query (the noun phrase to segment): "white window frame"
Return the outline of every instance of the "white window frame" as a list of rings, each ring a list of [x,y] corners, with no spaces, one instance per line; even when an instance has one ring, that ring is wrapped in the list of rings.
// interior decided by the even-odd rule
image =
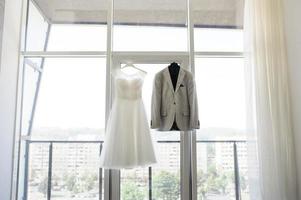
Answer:
[[[187,30],[188,44],[188,50],[184,52],[177,52],[155,51],[143,52],[113,51],[113,32],[114,0],[110,0],[107,19],[107,47],[106,51],[46,51],[48,34],[46,38],[45,47],[43,51],[21,51],[20,56],[22,61],[26,62],[26,58],[36,57],[45,58],[68,58],[91,57],[95,57],[106,58],[106,110],[105,119],[108,119],[110,109],[112,101],[112,87],[111,89],[112,82],[110,73],[113,68],[120,67],[120,64],[129,62],[142,64],[169,63],[173,61],[176,61],[180,63],[194,74],[195,70],[195,57],[236,57],[243,58],[243,52],[207,52],[201,51],[195,52],[194,47],[194,24],[192,18],[193,9],[192,6],[192,0],[187,0],[187,18],[188,26]],[[181,132],[181,140],[180,144],[181,148],[181,199],[186,200],[190,199],[197,200],[197,188],[196,179],[197,175],[196,138],[196,131]],[[104,200],[120,200],[120,172],[116,170],[105,170],[104,184]],[[27,8],[30,0],[23,0],[24,11],[23,16],[28,16],[28,10]],[[25,158],[25,165],[28,166],[28,145],[26,145]],[[22,38],[24,38],[26,47],[26,35],[27,23],[25,23],[25,27],[22,33]],[[43,69],[32,66],[42,74]],[[34,105],[32,112],[32,119],[34,114]],[[48,35],[51,27],[51,23],[49,25]],[[25,136],[24,141],[30,138],[26,137]],[[21,66],[21,71],[25,70]],[[23,81],[23,77],[20,77],[21,81]],[[21,155],[17,155],[20,159]],[[22,89],[21,93],[23,93],[23,86]]]

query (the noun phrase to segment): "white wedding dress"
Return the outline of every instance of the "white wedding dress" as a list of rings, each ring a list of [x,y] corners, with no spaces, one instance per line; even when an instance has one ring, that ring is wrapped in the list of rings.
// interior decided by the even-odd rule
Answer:
[[[134,74],[130,75],[120,70],[116,70],[113,74],[115,86],[115,96],[109,118],[107,124],[103,149],[100,156],[100,167],[103,168],[115,169],[141,167],[147,166],[156,163],[156,159],[153,146],[153,142],[150,134],[150,130],[142,98],[142,87],[145,74],[140,71]]]

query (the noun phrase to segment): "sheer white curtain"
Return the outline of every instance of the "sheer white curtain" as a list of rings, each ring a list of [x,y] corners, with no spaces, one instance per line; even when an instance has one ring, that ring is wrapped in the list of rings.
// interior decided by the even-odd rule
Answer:
[[[250,186],[251,199],[274,200],[297,200],[296,166],[295,164],[294,145],[291,121],[290,103],[288,79],[288,68],[286,52],[286,44],[284,38],[283,9],[282,0],[246,0],[245,9],[245,24],[244,22],[245,36],[246,74],[247,75],[249,96],[249,136],[249,146]],[[252,99],[252,91],[255,97]]]

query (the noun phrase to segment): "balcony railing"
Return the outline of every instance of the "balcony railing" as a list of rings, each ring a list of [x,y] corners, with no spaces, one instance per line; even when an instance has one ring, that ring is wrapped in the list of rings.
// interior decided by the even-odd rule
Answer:
[[[61,144],[68,145],[76,144],[80,145],[81,144],[86,144],[91,145],[89,144],[99,145],[98,149],[100,153],[96,156],[100,155],[102,148],[102,141],[81,141],[49,140],[26,140],[26,146],[28,149],[27,153],[30,154],[29,151],[30,147],[34,144],[44,145],[48,144],[47,154],[47,161],[43,164],[47,165],[47,186],[45,189],[45,199],[52,200],[53,180],[54,176],[53,175],[54,145]],[[238,149],[237,145],[245,143],[245,141],[241,140],[196,140],[197,144],[231,144],[233,148],[233,155],[232,153],[233,159],[234,177],[235,189],[235,200],[241,200],[241,194],[239,166]],[[29,159],[30,155],[27,155],[27,161],[25,165],[24,193],[23,194],[24,200],[36,200],[32,199],[28,196],[29,190],[28,184],[29,182],[29,174],[30,170],[29,163]],[[97,199],[102,200],[103,198],[103,169],[99,168],[98,175],[98,195]],[[148,199],[152,200],[153,198],[152,177],[153,173],[152,171],[152,167],[148,167]],[[165,141],[156,141],[161,144],[176,143],[180,143],[180,141],[169,141],[163,140]],[[68,162],[67,156],[69,155],[63,156],[67,158],[65,162]]]

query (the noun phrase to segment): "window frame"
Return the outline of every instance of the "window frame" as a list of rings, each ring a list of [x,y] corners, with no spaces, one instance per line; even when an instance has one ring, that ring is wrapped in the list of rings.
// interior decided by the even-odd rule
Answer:
[[[20,91],[23,97],[24,91],[23,83],[25,62],[28,63],[26,58],[43,58],[40,67],[30,64],[39,74],[30,120],[29,128],[26,134],[21,132],[17,133],[21,136],[21,144],[24,145],[24,150],[18,150],[24,154],[24,156],[18,155],[18,163],[20,164],[18,174],[24,174],[24,180],[18,180],[18,182],[24,189],[16,194],[27,198],[27,183],[29,158],[30,138],[35,111],[37,101],[42,77],[45,58],[68,58],[97,57],[106,58],[106,84],[105,117],[107,121],[112,103],[112,82],[110,74],[112,69],[129,60],[140,63],[153,64],[155,59],[158,63],[170,62],[175,57],[179,58],[179,61],[185,63],[185,66],[189,66],[191,72],[195,75],[195,58],[206,57],[243,58],[243,52],[239,52],[195,51],[194,46],[194,24],[192,19],[193,9],[192,0],[187,0],[187,32],[188,50],[184,52],[176,52],[160,51],[156,52],[148,51],[143,52],[133,51],[113,51],[113,32],[114,0],[110,0],[107,18],[107,44],[106,51],[47,51],[47,47],[52,24],[43,14],[39,8],[37,8],[48,25],[43,51],[27,51],[26,48],[27,39],[26,35],[27,33],[29,5],[31,0],[23,0],[23,12],[25,27],[21,34],[23,39],[22,44],[23,48],[20,52],[21,63],[20,64],[23,75],[19,77],[22,84]],[[181,132],[180,150],[181,172],[181,200],[192,199],[197,199],[197,181],[195,177],[197,177],[197,165],[196,130],[185,132]],[[120,172],[117,170],[104,170],[104,200],[120,200]],[[20,116],[22,116],[22,107],[21,105]],[[22,97],[19,100],[22,105]]]

